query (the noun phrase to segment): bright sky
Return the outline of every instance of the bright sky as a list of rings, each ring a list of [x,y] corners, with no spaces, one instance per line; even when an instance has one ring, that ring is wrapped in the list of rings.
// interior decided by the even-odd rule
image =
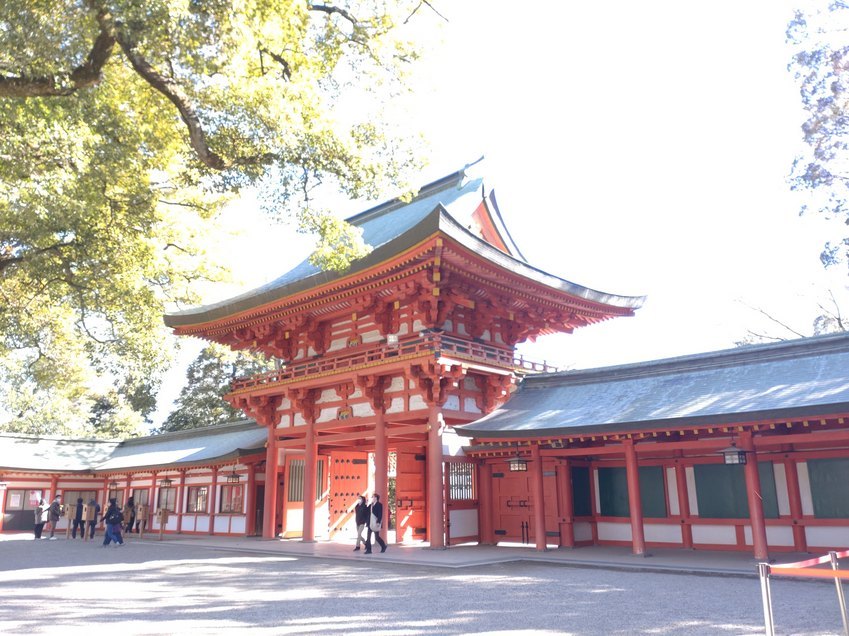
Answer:
[[[799,125],[804,119],[797,88],[786,68],[792,53],[784,38],[793,3],[784,0],[717,0],[708,4],[665,0],[590,2],[553,2],[521,10],[515,1],[468,0],[433,3],[448,19],[441,44],[435,41],[422,63],[415,101],[402,105],[406,119],[421,128],[430,145],[431,164],[419,183],[427,183],[485,155],[484,173],[488,189],[494,187],[506,225],[531,265],[585,286],[615,294],[649,296],[634,318],[619,319],[520,347],[526,357],[570,368],[601,366],[730,348],[750,330],[781,332],[752,308],[760,308],[806,334],[828,289],[845,298],[846,272],[825,273],[818,259],[826,237],[840,239],[843,225],[829,227],[819,218],[798,215],[800,201],[791,196],[786,178],[801,140]],[[277,240],[265,250],[246,250],[269,257],[250,263],[242,274],[246,289],[280,275],[305,255],[304,242],[260,228],[249,240]],[[371,206],[372,202],[345,211],[352,213]],[[247,251],[229,250],[241,260]]]

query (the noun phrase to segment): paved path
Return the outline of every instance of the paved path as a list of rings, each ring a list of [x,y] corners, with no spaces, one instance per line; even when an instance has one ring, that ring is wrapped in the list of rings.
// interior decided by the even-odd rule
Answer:
[[[474,563],[457,548],[441,551],[391,546],[385,555],[353,554],[348,545],[230,539],[127,540],[127,546],[102,548],[98,542],[35,540],[0,536],[0,634],[103,634],[123,636],[184,633],[213,634],[380,634],[753,634],[764,633],[758,579],[746,574],[712,576],[609,567],[565,566],[554,559]],[[841,629],[833,583],[774,580],[775,619],[778,634],[839,634]],[[439,567],[449,555],[468,562],[462,567]]]

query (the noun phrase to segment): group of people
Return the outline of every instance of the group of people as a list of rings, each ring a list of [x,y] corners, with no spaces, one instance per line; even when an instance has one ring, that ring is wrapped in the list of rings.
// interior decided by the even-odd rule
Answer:
[[[82,497],[77,499],[71,530],[72,537],[76,540],[78,531],[80,538],[84,539],[87,531],[90,539],[94,539],[97,522],[105,522],[105,533],[103,547],[113,542],[117,545],[123,545],[123,532],[139,532],[136,523],[136,510],[133,497],[129,497],[122,510],[118,505],[115,498],[109,499],[109,505],[101,518],[101,507],[93,496],[87,505],[94,511],[88,515],[89,519],[84,519],[84,501]],[[55,530],[62,513],[61,495],[57,494],[49,505],[44,499],[40,499],[34,510],[34,539],[44,538],[55,539]],[[50,528],[49,537],[42,537],[44,528],[48,523]]]
[[[364,554],[372,554],[372,535],[374,535],[376,543],[381,547],[381,553],[386,551],[387,545],[380,535],[383,517],[383,507],[378,494],[373,494],[368,504],[367,504],[364,496],[360,495],[355,506],[355,518],[357,529],[356,545],[353,551],[360,551],[361,544],[365,544]],[[367,536],[363,540],[363,532],[367,528]]]

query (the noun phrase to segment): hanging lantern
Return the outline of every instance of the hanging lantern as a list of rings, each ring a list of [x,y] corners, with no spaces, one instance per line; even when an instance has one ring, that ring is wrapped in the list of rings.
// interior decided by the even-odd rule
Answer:
[[[172,484],[172,480],[171,481],[168,477],[164,478],[160,481],[160,487],[163,488],[170,488]]]
[[[728,447],[719,451],[723,455],[724,463],[727,465],[743,465],[747,463],[747,451],[739,449],[735,444],[732,437],[731,446]]]
[[[226,478],[226,482],[229,483],[239,483],[240,481],[240,476],[236,471],[234,466],[233,472],[232,473],[227,475]]]
[[[516,448],[516,456],[508,460],[508,467],[510,472],[526,472],[528,468],[528,461],[519,456],[519,446],[517,441]]]

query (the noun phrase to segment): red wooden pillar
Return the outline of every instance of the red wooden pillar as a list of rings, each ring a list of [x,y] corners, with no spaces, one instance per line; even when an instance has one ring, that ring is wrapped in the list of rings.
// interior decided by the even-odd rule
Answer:
[[[270,539],[275,538],[276,530],[276,518],[277,512],[276,508],[278,484],[278,457],[279,453],[276,444],[274,429],[269,427],[266,456],[264,503],[263,538]]]
[[[314,542],[315,536],[315,502],[317,471],[317,458],[314,423],[309,421],[305,438],[305,454],[303,496],[303,521],[302,542]]]
[[[427,466],[428,486],[427,490],[428,496],[427,504],[429,517],[428,529],[430,548],[444,548],[444,529],[445,525],[444,512],[443,467],[442,430],[444,422],[440,407],[432,406],[429,411],[428,426]]]
[[[785,469],[786,481],[788,493],[790,512],[792,519],[792,529],[794,540],[794,549],[799,552],[807,552],[807,545],[805,527],[801,522],[803,519],[803,514],[800,489],[796,462],[786,455],[783,464]]]
[[[48,498],[45,498],[48,503],[52,501],[58,493],[58,476],[51,477],[50,494]]]
[[[547,547],[546,542],[545,513],[542,459],[539,452],[539,446],[534,443],[531,447],[531,491],[534,501],[533,510],[534,518],[536,551],[545,551]]]
[[[679,514],[681,518],[681,527],[683,547],[687,549],[693,549],[692,527],[690,521],[689,493],[687,487],[686,468],[680,459],[675,459],[675,466],[676,488],[679,508]]]
[[[254,536],[256,532],[256,463],[252,462],[247,465],[248,469],[247,488],[245,499],[246,531],[246,536]]]
[[[645,545],[639,475],[636,451],[633,440],[624,440],[625,451],[626,471],[632,535],[632,552],[638,556],[646,556]]]
[[[182,527],[184,504],[185,476],[186,478],[185,470],[179,470],[179,477],[176,501],[177,529],[176,531],[178,534],[182,533]]]
[[[376,408],[375,433],[375,445],[374,464],[375,468],[374,483],[375,491],[380,497],[380,501],[384,503],[384,509],[388,515],[388,456],[386,432],[385,419],[385,414],[382,408]],[[384,520],[384,526],[388,529],[388,520]]]
[[[561,519],[559,526],[561,547],[573,548],[575,546],[574,527],[574,503],[572,482],[571,475],[571,465],[569,460],[560,460],[556,466],[556,479],[558,494],[557,500],[559,508],[557,516]]]
[[[490,545],[495,545],[495,541],[493,531],[493,512],[492,489],[492,465],[483,461],[478,467],[479,532],[481,544]]]
[[[209,523],[208,534],[212,535],[214,534],[215,514],[217,496],[217,483],[219,467],[215,466],[212,469],[212,477],[209,498]]]
[[[740,434],[740,449],[747,451],[747,462],[744,469],[754,552],[754,558],[759,561],[768,561],[768,551],[765,520],[764,516],[761,491],[761,486],[758,468],[757,455],[755,451],[751,432],[745,432]]]
[[[150,485],[148,489],[148,518],[146,530],[151,529],[153,520],[155,516],[155,506],[156,502],[154,497],[155,495],[155,488],[158,478],[158,472],[152,471]]]

